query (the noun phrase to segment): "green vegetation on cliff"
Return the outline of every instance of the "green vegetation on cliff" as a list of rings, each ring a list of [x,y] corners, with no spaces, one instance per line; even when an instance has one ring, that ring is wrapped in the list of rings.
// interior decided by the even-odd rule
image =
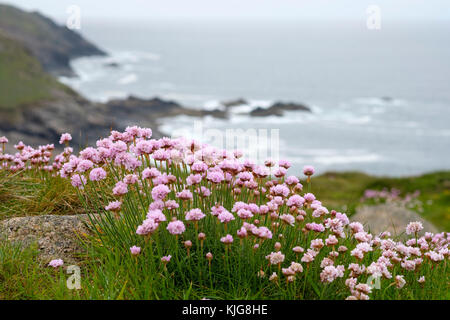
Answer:
[[[318,197],[324,201],[326,205],[335,208],[339,208],[344,212],[351,214],[355,212],[356,207],[361,204],[361,199],[364,194],[365,190],[381,190],[385,189],[389,190],[393,188],[398,189],[402,195],[410,194],[419,191],[420,193],[417,199],[422,203],[421,210],[413,209],[425,219],[431,222],[440,230],[450,230],[450,171],[442,171],[422,175],[415,177],[403,177],[397,178],[372,176],[358,172],[351,172],[337,173],[331,172],[314,178],[313,183],[314,192]],[[330,189],[330,185],[335,186]]]
[[[31,104],[42,100],[51,98],[53,90],[64,88],[59,82],[43,70],[38,60],[32,56],[20,45],[14,41],[4,36],[0,33],[0,110],[13,110],[17,107],[23,105]]]

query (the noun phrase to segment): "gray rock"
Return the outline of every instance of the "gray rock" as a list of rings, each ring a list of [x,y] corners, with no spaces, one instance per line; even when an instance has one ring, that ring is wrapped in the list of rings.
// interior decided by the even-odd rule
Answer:
[[[248,104],[248,103],[245,99],[241,98],[239,98],[235,100],[225,101],[221,103],[224,106],[228,108],[231,107],[235,107],[235,106]]]
[[[389,231],[393,235],[399,235],[405,232],[405,229],[409,222],[418,221],[422,222],[424,228],[423,232],[431,232],[435,233],[438,232],[436,227],[421,217],[415,212],[398,205],[390,203],[371,206],[363,206],[357,209],[357,212],[351,218],[352,221],[357,221],[362,223],[374,234],[378,234],[384,231]]]
[[[62,259],[67,263],[76,262],[79,258],[79,254],[85,251],[79,239],[84,237],[84,235],[90,233],[86,225],[90,223],[87,215],[73,215],[69,216],[47,215],[41,216],[15,217],[0,222],[0,239],[28,246],[33,244],[37,244],[40,258],[46,263],[53,259]]]
[[[276,116],[282,116],[284,113],[284,111],[300,111],[311,112],[310,108],[302,104],[294,103],[286,103],[278,102],[267,108],[262,108],[260,107],[256,108],[250,112],[250,115],[255,117]]]

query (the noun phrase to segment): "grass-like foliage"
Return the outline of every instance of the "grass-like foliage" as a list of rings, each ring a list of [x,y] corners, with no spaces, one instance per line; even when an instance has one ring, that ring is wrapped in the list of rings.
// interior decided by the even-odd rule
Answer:
[[[89,248],[84,267],[82,288],[76,297],[118,299],[367,299],[448,299],[448,248],[450,233],[422,234],[421,222],[411,222],[405,230],[406,241],[394,238],[387,232],[376,235],[367,232],[362,224],[349,221],[346,214],[328,208],[313,194],[314,168],[307,165],[304,169],[305,180],[301,182],[297,176],[288,176],[289,161],[281,160],[277,163],[268,159],[263,166],[242,159],[239,151],[229,152],[183,139],[151,139],[151,130],[130,126],[124,133],[112,131],[110,137],[97,141],[96,148],[88,147],[75,156],[69,146],[51,161],[52,145],[42,146],[37,150],[19,143],[17,156],[5,155],[0,159],[4,173],[39,176],[43,181],[63,178],[70,181],[91,221],[92,235],[83,240]],[[59,142],[68,144],[71,138],[69,134],[64,134]],[[62,265],[62,260],[50,262],[57,271]]]

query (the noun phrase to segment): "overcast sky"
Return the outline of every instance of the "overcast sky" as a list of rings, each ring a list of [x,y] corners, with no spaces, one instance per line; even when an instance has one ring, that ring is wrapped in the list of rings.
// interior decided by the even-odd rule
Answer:
[[[66,10],[69,5],[78,5],[84,18],[131,18],[135,19],[150,18],[170,19],[181,18],[207,18],[211,19],[218,18],[224,19],[245,18],[263,19],[267,18],[284,19],[300,19],[353,20],[366,19],[366,8],[370,5],[376,5],[380,7],[383,19],[396,20],[445,20],[450,21],[450,0],[374,0],[370,1],[362,0],[113,0],[0,0],[26,9],[38,10],[54,18],[61,20],[67,16]]]

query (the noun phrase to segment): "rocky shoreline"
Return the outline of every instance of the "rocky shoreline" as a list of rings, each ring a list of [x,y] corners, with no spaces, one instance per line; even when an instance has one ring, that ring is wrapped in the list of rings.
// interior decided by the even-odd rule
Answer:
[[[144,127],[151,127],[156,138],[162,137],[163,133],[158,130],[161,119],[184,115],[199,118],[209,116],[220,119],[227,119],[231,117],[231,109],[238,105],[230,105],[212,110],[206,110],[189,108],[173,101],[163,100],[157,97],[150,99],[144,99],[133,96],[123,99],[115,99],[105,103],[95,103],[88,100],[71,90],[61,90],[55,92],[54,99],[37,104],[24,106],[11,111],[0,111],[0,135],[7,135],[14,144],[21,140],[34,145],[45,144],[51,142],[56,144],[62,132],[72,132],[74,146],[85,146],[99,137],[109,135],[110,130],[123,130],[128,126],[136,125]],[[293,111],[312,112],[309,108],[301,104],[276,102],[268,108],[256,107],[252,111],[240,113],[253,117],[282,116],[285,111]]]
[[[70,65],[70,60],[84,56],[107,54],[75,32],[57,24],[38,12],[27,12],[9,5],[0,5],[0,59],[18,60],[20,55],[28,63],[34,63],[36,71],[31,72],[25,68],[17,68],[10,72],[14,80],[0,85],[0,89],[15,83],[14,91],[17,102],[0,104],[0,135],[8,136],[11,141],[8,152],[14,152],[11,146],[20,141],[32,145],[52,143],[56,146],[60,135],[65,132],[71,132],[73,139],[72,144],[75,148],[84,147],[101,137],[107,137],[111,130],[123,130],[128,126],[137,125],[143,127],[151,127],[157,139],[164,135],[158,129],[162,118],[168,118],[182,115],[200,118],[208,116],[220,119],[228,119],[234,114],[246,115],[253,117],[283,116],[285,111],[293,111],[312,112],[309,108],[302,104],[290,102],[277,102],[268,107],[257,106],[251,110],[238,107],[250,105],[243,98],[222,102],[215,110],[205,110],[198,107],[192,108],[184,106],[176,102],[163,100],[157,97],[145,99],[131,95],[125,99],[113,99],[106,103],[98,103],[90,101],[52,77],[59,76],[76,76]],[[25,104],[21,99],[25,94],[21,72],[36,81],[32,84],[40,85],[44,78],[51,78],[45,86],[46,94],[45,98],[30,97]],[[4,51],[6,41],[15,43],[15,50],[7,55]],[[13,93],[0,91],[0,96]]]

